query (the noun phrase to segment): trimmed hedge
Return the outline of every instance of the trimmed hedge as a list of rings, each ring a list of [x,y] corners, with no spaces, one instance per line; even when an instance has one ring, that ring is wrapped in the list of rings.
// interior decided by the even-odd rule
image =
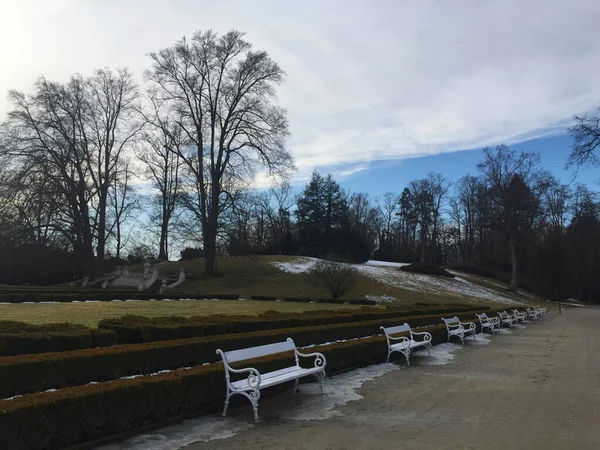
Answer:
[[[417,263],[413,263],[408,265],[400,267],[399,269],[406,272],[423,274],[432,275],[437,275],[446,277],[451,278],[455,278],[455,276],[443,268],[439,266],[431,264]]]
[[[364,299],[349,299],[351,300],[346,300],[346,303],[354,305],[367,305],[374,306],[378,303],[374,300]]]
[[[149,318],[141,316],[127,315],[120,318],[104,319],[99,322],[98,328],[114,331],[120,344],[149,342],[236,333],[294,327],[311,326],[403,316],[430,314],[443,314],[475,310],[473,306],[463,306],[450,308],[437,308],[429,310],[407,311],[400,309],[383,309],[367,308],[359,310],[323,311],[307,311],[300,313],[278,313],[273,311],[266,315],[250,316],[222,315],[198,316],[187,318],[176,316]],[[369,300],[354,300],[354,302],[361,302]],[[329,304],[331,299],[325,299]]]
[[[169,418],[191,413],[200,414],[220,409],[224,400],[225,378],[221,363],[152,376],[67,388],[54,392],[31,394],[9,401],[0,401],[0,447],[4,450],[40,450],[61,448],[129,430]],[[310,350],[322,352],[327,360],[327,374],[333,374],[356,367],[384,361],[387,352],[385,342],[381,336],[318,347]],[[287,363],[289,355],[279,355],[252,361],[252,365],[262,371],[274,370]],[[446,340],[443,327],[437,326],[430,329],[434,337],[434,342]]]
[[[283,301],[290,302],[301,302],[310,303],[312,299],[308,298],[289,297],[285,297],[284,296]]]
[[[35,325],[10,321],[0,321],[0,355],[9,356],[38,353],[67,351],[79,349],[88,349],[92,347],[104,347],[114,345],[116,341],[116,333],[108,330],[96,330],[85,326],[65,323],[57,324]]]
[[[84,384],[93,381],[105,381],[127,376],[152,373],[162,370],[193,366],[203,363],[218,361],[216,349],[230,350],[261,345],[284,340],[288,337],[293,338],[297,346],[355,338],[378,334],[380,325],[391,326],[409,322],[412,327],[440,324],[440,314],[426,316],[398,317],[359,322],[251,332],[236,334],[131,345],[121,345],[105,348],[72,351],[52,354],[26,355],[0,358],[0,399],[15,395]],[[476,311],[457,315],[464,319],[472,319]]]
[[[206,299],[237,300],[241,297],[237,294],[194,294],[192,295],[172,292],[164,294],[153,293],[149,292],[139,292],[130,290],[126,291],[100,290],[89,290],[83,289],[54,291],[42,290],[32,290],[0,289],[0,302],[11,303],[16,303],[63,302],[86,301],[106,301],[131,299],[136,300],[147,300],[154,299],[158,300],[169,299]]]
[[[276,301],[277,299],[277,297],[273,296],[267,296],[257,295],[259,296],[252,295],[251,298],[251,300],[268,301]]]

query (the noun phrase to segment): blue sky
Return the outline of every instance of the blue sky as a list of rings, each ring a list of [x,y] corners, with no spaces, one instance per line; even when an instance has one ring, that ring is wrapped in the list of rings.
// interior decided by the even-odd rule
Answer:
[[[440,172],[452,181],[456,181],[465,174],[477,174],[477,164],[483,160],[483,154],[482,149],[467,150],[402,160],[390,160],[377,162],[373,167],[345,177],[338,177],[339,184],[347,190],[366,192],[373,196],[379,195],[387,191],[400,192],[412,180],[425,177],[431,171]],[[567,134],[558,136],[535,139],[520,143],[511,145],[511,149],[539,153],[542,160],[542,167],[550,171],[564,184],[584,183],[593,189],[597,189],[596,180],[600,179],[600,170],[596,169],[581,170],[577,173],[572,169],[566,169],[565,164],[570,153],[571,139]]]
[[[475,173],[482,147],[502,143],[541,153],[544,166],[568,184],[573,182],[573,173],[563,169],[571,143],[565,132],[575,114],[594,113],[600,105],[600,0],[462,0],[458,2],[427,0],[411,1],[369,0],[228,0],[224,3],[207,0],[84,0],[21,0],[4,2],[0,16],[0,58],[7,63],[0,77],[0,121],[11,108],[4,93],[13,88],[28,93],[39,76],[64,83],[76,72],[88,77],[97,68],[130,68],[142,90],[146,88],[142,73],[152,65],[148,55],[198,31],[211,29],[220,35],[232,29],[241,30],[254,49],[267,51],[288,75],[278,91],[277,104],[287,109],[291,134],[286,144],[298,167],[292,178],[293,186],[303,186],[314,169],[332,173],[345,188],[377,194],[390,190],[399,191],[410,181],[437,170],[453,180],[469,172]],[[263,189],[271,183],[259,168],[254,185]],[[576,180],[590,184],[599,176],[592,172],[581,172]]]

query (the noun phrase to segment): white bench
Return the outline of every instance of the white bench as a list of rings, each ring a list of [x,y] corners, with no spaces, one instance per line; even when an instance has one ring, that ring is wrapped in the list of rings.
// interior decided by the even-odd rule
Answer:
[[[519,310],[515,309],[512,310],[513,316],[516,320],[518,324],[519,320],[522,323],[527,323],[528,321],[528,316],[526,312],[520,312]]]
[[[383,331],[386,337],[388,346],[388,351],[387,362],[389,362],[390,357],[393,352],[398,352],[404,355],[408,366],[410,366],[409,356],[417,350],[426,349],[430,357],[430,349],[432,345],[432,337],[430,333],[426,332],[413,332],[409,324],[405,322],[403,325],[391,327],[380,327]],[[395,337],[391,335],[401,334],[399,333],[408,333],[410,337],[404,336]],[[423,336],[421,340],[416,340],[414,336]]]
[[[500,320],[501,324],[501,326],[506,325],[504,324],[509,325],[510,328],[512,328],[515,321],[514,317],[513,316],[508,314],[506,311],[498,312],[498,316]]]
[[[528,315],[529,320],[537,321],[539,319],[539,315],[537,311],[535,309],[531,308],[526,308],[526,311]]]
[[[496,317],[489,318],[485,312],[481,314],[476,314],[476,315],[480,322],[482,332],[485,328],[489,329],[492,334],[495,334],[496,328],[500,328],[500,319]]]
[[[455,317],[448,319],[444,318],[440,319],[446,324],[448,337],[447,338],[447,342],[449,342],[451,336],[455,336],[459,338],[464,346],[464,340],[465,336],[470,335],[476,340],[476,328],[475,323],[469,322],[461,322],[456,315]]]
[[[542,307],[534,307],[535,311],[537,312],[539,317],[542,317],[547,315],[547,309]]]
[[[236,394],[242,395],[249,399],[253,407],[255,420],[258,421],[258,404],[260,397],[260,390],[294,380],[297,391],[299,378],[313,376],[318,380],[322,394],[325,375],[326,358],[320,353],[300,353],[290,337],[286,341],[254,347],[225,352],[220,349],[216,351],[222,358],[225,369],[227,392],[224,408],[222,416],[226,416],[230,397]],[[261,374],[257,369],[251,367],[238,369],[231,368],[230,364],[241,362],[270,355],[294,351],[295,365],[271,372]],[[310,368],[302,368],[299,363],[299,357],[315,357],[314,366]],[[237,381],[232,381],[231,374],[247,374],[248,376]]]

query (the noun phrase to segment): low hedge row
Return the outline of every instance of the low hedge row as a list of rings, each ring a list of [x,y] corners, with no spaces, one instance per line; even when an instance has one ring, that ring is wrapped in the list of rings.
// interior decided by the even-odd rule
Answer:
[[[85,326],[65,323],[57,324],[35,325],[10,321],[0,321],[0,356],[7,356],[51,352],[56,352],[112,346],[116,343],[116,333],[109,330],[93,329]]]
[[[307,311],[300,313],[279,313],[272,311],[254,316],[220,315],[186,317],[176,316],[149,318],[143,316],[127,315],[119,318],[103,319],[99,323],[97,328],[114,331],[117,336],[117,342],[121,344],[149,342],[197,337],[239,333],[295,327],[312,326],[388,318],[395,317],[406,317],[427,314],[440,314],[457,313],[474,310],[473,306],[460,306],[462,307],[442,308],[437,307],[412,311],[393,309],[364,308],[360,310],[326,311]]]
[[[63,389],[53,392],[32,394],[8,401],[0,401],[0,447],[4,450],[40,450],[61,448],[118,433],[185,414],[202,414],[220,409],[224,400],[225,380],[222,364],[218,363],[149,377],[115,381]],[[381,337],[374,337],[310,349],[324,353],[327,360],[327,373],[331,375],[351,368],[384,361],[386,356],[385,340]],[[282,366],[288,355],[258,359],[251,365],[265,371]],[[434,341],[445,341],[444,327],[437,326],[430,330],[434,335]]]
[[[178,298],[193,299],[205,299],[236,300],[241,297],[236,294],[182,294],[168,293],[163,295],[156,293],[128,291],[114,291],[110,290],[92,291],[82,289],[74,292],[18,292],[8,292],[0,291],[0,302],[11,303],[20,303],[59,302],[90,301],[108,301],[129,299],[138,300],[149,300],[154,299],[158,300]]]
[[[379,327],[397,325],[408,321],[412,327],[440,324],[440,314],[430,316],[400,317],[359,322],[254,332],[237,334],[129,345],[118,345],[113,347],[58,353],[51,353],[0,358],[0,399],[15,395],[84,384],[94,381],[104,381],[134,375],[153,373],[163,370],[191,366],[218,361],[217,349],[230,350],[261,345],[284,340],[288,337],[293,338],[297,346],[305,346],[314,344],[368,336],[380,333]],[[473,319],[474,312],[458,315],[464,319]]]

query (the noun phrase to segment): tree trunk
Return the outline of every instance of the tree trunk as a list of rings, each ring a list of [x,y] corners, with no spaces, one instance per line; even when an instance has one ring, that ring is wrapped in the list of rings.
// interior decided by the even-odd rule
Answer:
[[[510,243],[510,247],[512,266],[512,274],[510,283],[509,287],[510,291],[516,293],[518,286],[518,257],[516,245],[514,238],[511,236],[509,239]]]
[[[102,192],[99,201],[99,214],[98,218],[97,241],[97,262],[99,268],[101,271],[104,263],[105,253],[106,229],[106,214],[107,192]]]
[[[203,229],[204,248],[205,270],[205,276],[214,276],[216,273],[216,243],[218,218],[218,214],[220,191],[219,180],[213,181],[211,196],[211,203],[208,209],[208,216],[206,221],[206,225]]]

